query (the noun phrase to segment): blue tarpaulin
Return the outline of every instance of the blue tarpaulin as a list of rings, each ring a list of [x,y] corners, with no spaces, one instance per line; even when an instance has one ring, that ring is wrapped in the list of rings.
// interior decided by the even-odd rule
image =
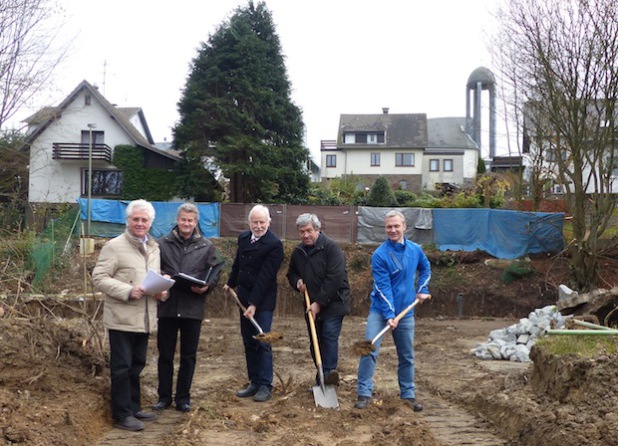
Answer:
[[[482,250],[498,258],[507,259],[518,258],[528,254],[560,251],[564,246],[563,231],[564,213],[522,212],[518,211],[487,209],[433,209],[433,218],[434,241],[440,250],[467,251]]]
[[[96,222],[125,225],[126,217],[125,211],[129,201],[97,199],[91,199],[91,221]],[[176,223],[176,216],[178,208],[183,202],[151,202],[155,210],[156,216],[150,232],[153,236],[157,238],[166,234],[173,228]],[[220,209],[218,203],[196,203],[200,213],[199,229],[207,238],[219,237],[219,219]],[[80,215],[82,220],[87,221],[88,204],[88,200],[81,197],[78,201],[80,208]],[[106,230],[104,234],[92,233],[91,235],[107,237],[109,235]],[[99,225],[91,226],[96,230]]]

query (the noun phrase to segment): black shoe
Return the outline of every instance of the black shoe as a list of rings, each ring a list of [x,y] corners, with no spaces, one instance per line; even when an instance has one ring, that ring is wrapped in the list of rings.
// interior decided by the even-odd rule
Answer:
[[[270,400],[272,397],[271,390],[266,386],[260,386],[258,391],[254,394],[253,400],[259,402],[264,402]]]
[[[191,407],[189,403],[178,403],[176,406],[176,410],[185,413],[189,412],[191,409]]]
[[[153,421],[157,419],[158,415],[152,412],[147,412],[139,411],[134,414],[134,417],[138,419],[138,420],[147,421]]]
[[[370,397],[364,396],[358,396],[358,398],[354,405],[355,408],[360,409],[364,409],[368,406],[370,401]]]
[[[338,386],[339,384],[339,375],[337,371],[338,370],[331,370],[327,375],[325,379],[325,384],[328,385],[334,385]]]
[[[139,420],[133,416],[130,416],[123,419],[119,420],[114,423],[114,427],[130,431],[139,431],[144,429],[144,425],[142,421]]]
[[[419,412],[423,410],[425,408],[420,403],[416,402],[415,398],[407,398],[405,399],[404,399],[410,406],[413,410],[415,412]]]
[[[166,409],[171,405],[171,401],[169,402],[163,400],[159,400],[157,403],[151,406],[152,409],[157,411]]]
[[[242,390],[237,392],[236,396],[241,398],[253,396],[258,392],[259,388],[259,387],[253,384],[250,384],[249,386]]]

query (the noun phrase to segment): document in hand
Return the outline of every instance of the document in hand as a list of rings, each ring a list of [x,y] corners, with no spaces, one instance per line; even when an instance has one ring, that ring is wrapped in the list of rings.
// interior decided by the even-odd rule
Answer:
[[[207,283],[206,281],[198,279],[184,273],[178,273],[173,276],[173,278],[178,286],[181,286],[186,288],[190,288],[191,286],[195,286],[204,287]]]
[[[178,286],[188,289],[192,286],[197,286],[202,287],[206,285],[211,283],[213,278],[219,273],[223,266],[225,262],[220,262],[215,265],[210,267],[207,272],[205,279],[203,280],[197,278],[181,272],[174,275],[173,278],[176,282]]]
[[[163,292],[163,291],[167,290],[173,286],[175,282],[173,279],[169,279],[164,277],[153,270],[149,268],[147,275],[143,281],[142,286],[146,290],[147,294],[151,295]]]

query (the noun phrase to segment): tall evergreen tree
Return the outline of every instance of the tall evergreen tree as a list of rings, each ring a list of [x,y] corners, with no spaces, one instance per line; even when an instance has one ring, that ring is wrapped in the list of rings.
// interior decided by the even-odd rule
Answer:
[[[209,155],[230,181],[230,202],[296,202],[295,197],[305,197],[310,179],[303,169],[309,157],[309,152],[303,145],[304,128],[301,110],[291,102],[291,90],[280,46],[271,15],[264,2],[249,1],[246,7],[238,7],[229,21],[224,22],[201,48],[192,63],[192,69],[178,105],[180,120],[174,131],[174,146],[182,151],[189,163],[201,163]]]

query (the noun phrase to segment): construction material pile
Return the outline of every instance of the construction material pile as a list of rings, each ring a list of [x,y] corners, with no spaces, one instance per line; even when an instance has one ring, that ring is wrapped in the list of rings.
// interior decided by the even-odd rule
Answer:
[[[521,362],[526,362],[530,361],[530,350],[538,338],[544,334],[549,328],[564,328],[566,323],[566,318],[557,311],[555,306],[547,306],[543,308],[535,310],[529,314],[528,318],[522,318],[518,323],[505,328],[491,331],[487,342],[479,344],[470,351],[473,355],[482,359],[495,360],[505,360]]]

